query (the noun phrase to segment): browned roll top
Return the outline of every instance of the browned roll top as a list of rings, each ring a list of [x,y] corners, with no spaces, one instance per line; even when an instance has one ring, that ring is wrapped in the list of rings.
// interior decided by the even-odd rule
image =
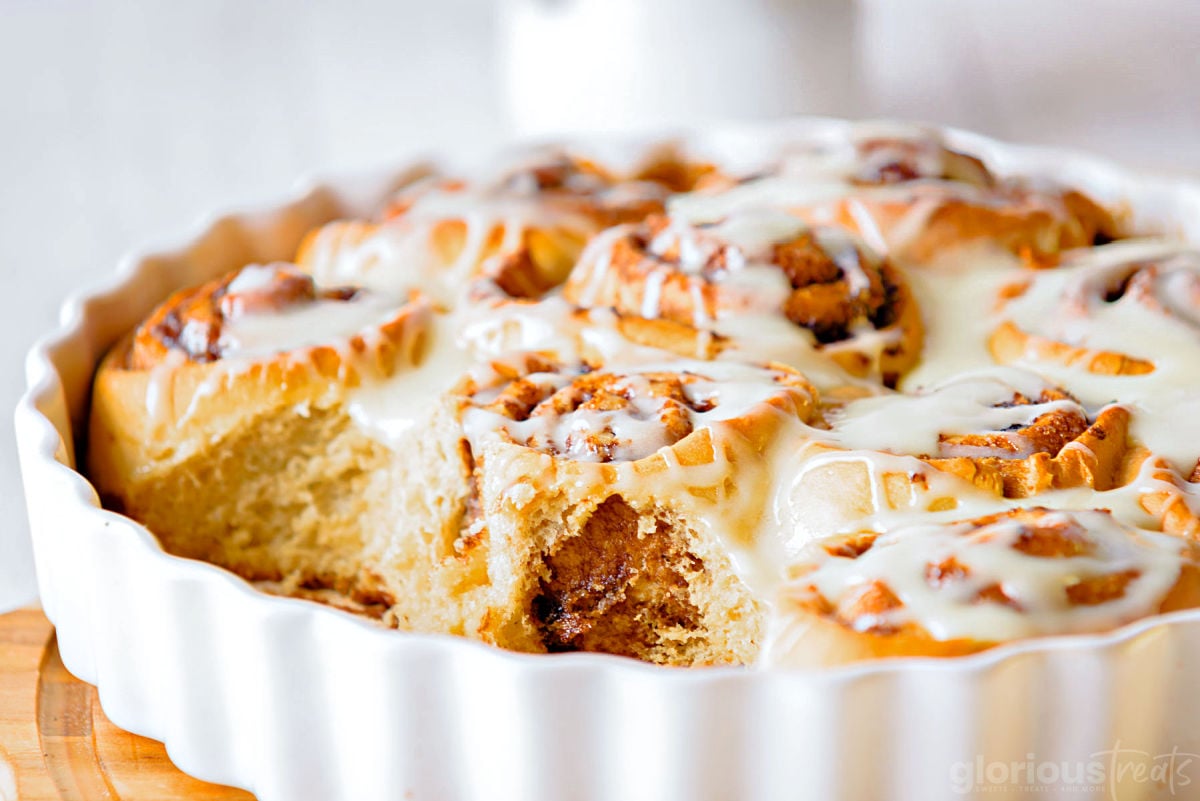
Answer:
[[[992,406],[1000,408],[1046,404],[1058,401],[1069,401],[1071,406],[1050,410],[1038,416],[1027,425],[1015,424],[1002,432],[974,432],[963,434],[939,434],[939,444],[942,449],[971,448],[1008,452],[1017,459],[1030,452],[1057,455],[1067,444],[1081,436],[1089,426],[1086,412],[1070,394],[1060,389],[1051,387],[1043,390],[1038,396],[1031,398],[1015,390],[1012,399]]]
[[[683,263],[681,242],[676,240],[654,253],[650,246],[675,224],[666,216],[654,215],[614,243],[598,293],[589,293],[589,283],[597,278],[586,269],[578,270],[566,286],[563,294],[574,302],[594,306],[609,306],[624,314],[645,314],[648,292],[658,292],[657,316],[685,324],[746,310],[756,304],[743,288],[727,283],[734,251],[707,232],[705,225],[695,228],[696,239],[708,242],[707,254],[698,269]],[[792,322],[812,331],[818,342],[829,343],[849,338],[854,323],[867,320],[874,328],[883,328],[893,323],[900,279],[892,267],[857,245],[851,251],[868,283],[865,288],[852,288],[843,269],[820,244],[812,230],[806,230],[795,237],[771,245],[768,263],[784,275],[792,289],[780,311]]]
[[[723,405],[722,390],[733,383],[739,386],[737,408],[727,408],[719,419],[736,430],[752,425],[758,415],[789,416],[809,420],[816,414],[817,392],[801,374],[782,365],[740,366],[730,375],[715,366],[712,376],[687,369],[635,371],[596,369],[585,363],[564,365],[536,354],[523,354],[520,364],[500,361],[490,364],[491,376],[480,382],[469,376],[457,389],[470,411],[490,413],[481,432],[468,420],[469,435],[497,436],[502,440],[556,456],[598,462],[637,460],[661,448],[673,446],[706,424],[701,416]]]
[[[691,399],[684,390],[685,384],[694,382],[695,376],[655,371],[631,376],[608,373],[585,373],[560,388],[533,378],[522,378],[511,383],[492,401],[482,407],[518,422],[541,418],[555,418],[575,414],[618,412],[638,421],[658,422],[662,445],[672,445],[694,431],[691,413],[708,411],[715,405],[710,401]],[[582,428],[566,435],[565,452],[590,454],[596,461],[612,461],[617,449],[637,444],[613,430],[613,425],[603,423],[595,427]],[[559,454],[560,446],[536,428],[534,433],[519,443],[552,454]]]
[[[934,138],[879,137],[862,138],[856,143],[859,160],[858,169],[852,177],[854,183],[862,185],[884,185],[931,178],[965,183],[981,187],[989,187],[995,185],[995,179],[979,158],[946,147]]]
[[[268,267],[272,272],[269,281],[233,291],[231,287],[244,270],[237,270],[208,283],[178,291],[161,304],[135,332],[127,366],[133,370],[149,369],[162,362],[170,351],[181,353],[192,363],[210,363],[222,358],[221,333],[226,322],[247,313],[280,312],[321,300],[348,301],[356,297],[360,290],[350,287],[318,289],[311,277],[292,265],[280,263]]]

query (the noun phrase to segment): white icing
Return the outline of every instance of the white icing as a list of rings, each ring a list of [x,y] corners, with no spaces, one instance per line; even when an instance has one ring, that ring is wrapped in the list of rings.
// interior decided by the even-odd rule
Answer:
[[[1075,253],[1063,267],[1035,274],[1024,292],[1005,306],[1000,316],[1030,334],[1096,352],[1106,351],[1150,362],[1154,370],[1145,374],[1113,376],[1094,374],[1078,364],[1069,366],[1042,358],[1032,350],[1016,363],[1034,369],[1069,388],[1082,400],[1093,405],[1118,400],[1133,409],[1133,436],[1152,450],[1169,458],[1178,469],[1189,474],[1200,454],[1200,421],[1194,411],[1200,408],[1200,323],[1200,255],[1191,246],[1153,240],[1120,242]],[[1108,301],[1105,294],[1140,264],[1143,268],[1117,300]]]
[[[526,233],[536,227],[583,239],[595,230],[595,224],[574,210],[541,203],[530,197],[493,191],[435,190],[420,194],[414,205],[402,215],[370,229],[356,229],[350,236],[337,224],[317,233],[307,266],[319,283],[327,285],[356,284],[395,294],[418,288],[444,305],[456,305],[464,287],[483,271],[494,246],[500,255],[516,251]],[[433,243],[451,224],[464,227],[461,250],[452,262],[444,264]]]
[[[665,415],[677,415],[685,419],[688,432],[743,416],[785,391],[777,381],[778,374],[755,366],[732,362],[692,362],[680,360],[660,364],[648,363],[615,370],[602,370],[590,375],[606,377],[629,398],[627,404],[616,410],[579,409],[558,415],[546,406],[518,422],[483,407],[494,399],[505,384],[477,392],[473,398],[474,406],[464,414],[464,430],[474,449],[481,450],[489,440],[512,441],[581,461],[632,461],[646,457],[675,442],[666,438]],[[682,374],[682,392],[687,403],[651,396],[647,374],[660,372]],[[580,373],[571,372],[535,373],[525,377],[524,381],[543,388],[546,398],[569,385]],[[617,444],[604,456],[585,447],[588,434],[610,433]]]
[[[798,579],[798,584],[811,585],[827,600],[843,599],[877,581],[887,586],[903,605],[899,608],[856,620],[860,630],[917,623],[937,639],[969,638],[996,641],[1043,634],[1104,630],[1155,611],[1179,575],[1184,540],[1123,525],[1106,513],[1093,511],[1054,511],[1041,517],[1046,525],[1078,526],[1090,553],[1046,558],[1028,554],[1014,548],[1024,528],[1009,517],[979,528],[967,523],[926,523],[898,527],[879,535],[870,549],[857,558],[831,556],[816,542],[799,556],[800,562],[811,561],[817,568]],[[1118,598],[1095,604],[1071,604],[1066,589],[1084,579],[1126,572],[1137,572]],[[951,559],[967,570],[965,578],[930,581],[928,567]],[[977,600],[980,591],[997,584],[1018,607]]]
[[[176,371],[188,361],[184,350],[170,349],[162,360],[149,371],[145,399],[145,406],[148,420],[152,421],[152,428],[156,428],[160,425],[170,420],[175,405],[173,377]]]
[[[902,378],[899,388],[908,390],[939,383],[963,372],[974,370],[992,363],[987,340],[997,324],[996,311],[998,291],[1006,284],[1029,275],[1014,256],[991,249],[974,248],[926,268],[905,271],[905,277],[922,313],[926,334],[921,360],[915,368]]]
[[[861,399],[847,405],[836,417],[833,424],[833,439],[849,449],[874,449],[915,456],[1002,456],[1022,458],[1032,453],[1031,446],[1008,428],[1029,425],[1044,414],[1069,413],[1086,420],[1086,412],[1076,403],[1069,400],[1030,403],[1005,407],[1001,405],[1012,401],[1017,392],[1034,402],[1050,385],[1034,373],[1011,368],[992,368],[958,376],[910,395],[888,395]],[[964,446],[949,448],[939,441],[942,435],[986,433],[1008,440],[1012,449],[989,454]]]
[[[225,320],[218,342],[224,360],[258,360],[307,347],[329,344],[336,345],[358,335],[372,337],[379,326],[395,318],[401,304],[394,299],[379,294],[366,292],[350,300],[320,299],[276,310],[257,312],[248,311]]]
[[[469,354],[457,346],[455,321],[447,314],[435,314],[427,331],[428,347],[423,359],[408,369],[398,372],[390,378],[366,381],[349,393],[346,410],[361,429],[389,446],[403,447],[414,427],[426,423],[439,399],[464,374],[471,363]]]
[[[275,282],[280,270],[279,265],[249,265],[242,268],[226,288],[227,293],[231,295],[257,292],[270,289]]]
[[[1139,400],[1133,404],[1136,410],[1130,431],[1136,440],[1142,442],[1154,452],[1168,459],[1171,464],[1184,475],[1188,475],[1195,469],[1200,458],[1200,385],[1193,384]]]

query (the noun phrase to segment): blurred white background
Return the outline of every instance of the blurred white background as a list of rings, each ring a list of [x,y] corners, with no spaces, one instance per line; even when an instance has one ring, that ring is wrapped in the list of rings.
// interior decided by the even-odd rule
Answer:
[[[1193,0],[804,0],[351,0],[206,0],[202,2],[0,0],[0,249],[4,283],[0,298],[0,406],[11,410],[23,386],[22,355],[35,338],[52,327],[62,298],[110,273],[127,248],[177,236],[208,210],[271,199],[305,173],[392,163],[425,151],[481,154],[513,136],[809,113],[908,117],[960,125],[1007,138],[1094,150],[1149,169],[1200,172],[1200,3]],[[0,430],[0,610],[32,598],[25,522],[11,426]]]

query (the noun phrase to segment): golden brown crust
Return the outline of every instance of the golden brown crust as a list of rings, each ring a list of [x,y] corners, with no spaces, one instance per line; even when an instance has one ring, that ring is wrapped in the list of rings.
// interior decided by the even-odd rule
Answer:
[[[1025,449],[1057,455],[1065,445],[1082,434],[1088,425],[1086,415],[1075,399],[1061,389],[1048,386],[1036,397],[1030,398],[1018,391],[1014,391],[1011,399],[992,405],[994,409],[1046,404],[1063,401],[1073,404],[1065,408],[1049,410],[1028,423],[1000,432],[939,433],[939,445],[943,448],[973,448],[1006,451],[1013,455]]]
[[[1138,499],[1141,508],[1159,522],[1162,530],[1167,533],[1200,541],[1200,515],[1194,507],[1197,494],[1197,485],[1200,481],[1200,465],[1185,479],[1161,457],[1156,456],[1144,447],[1138,446],[1131,449],[1123,465],[1120,481],[1124,484],[1139,480],[1144,487]]]
[[[818,509],[840,508],[842,513],[865,516],[908,508],[944,509],[957,507],[959,487],[929,480],[915,459],[999,497],[1024,499],[1052,490],[1090,488],[1101,492],[1132,482],[1137,476],[1127,463],[1134,449],[1129,437],[1130,411],[1121,405],[1104,406],[1093,419],[1071,395],[1058,387],[1044,386],[1036,396],[1007,386],[1008,396],[978,410],[1013,409],[1019,413],[1005,420],[1025,420],[993,428],[968,429],[961,426],[937,432],[937,448],[929,453],[901,452],[896,454],[915,458],[868,465],[839,443],[837,430],[847,407],[834,408],[831,419],[835,433],[828,442],[809,443],[799,454],[802,474],[794,486],[796,502]],[[936,389],[931,413],[937,413],[936,393]]]
[[[1122,406],[1108,406],[1101,410],[1090,425],[1079,409],[1053,410],[1042,415],[1017,433],[1034,452],[1024,457],[1017,453],[1005,455],[942,457],[921,456],[923,460],[942,471],[956,475],[980,487],[1011,498],[1029,497],[1050,490],[1083,487],[1104,491],[1116,487],[1128,452],[1129,411]],[[993,443],[992,447],[1003,450],[1014,448],[1012,438],[976,434],[956,437],[944,437],[943,441],[955,441],[960,444]],[[1046,401],[1017,399],[1016,405]],[[1054,395],[1068,397],[1060,390],[1047,390]]]
[[[989,348],[994,358],[1001,364],[1011,364],[1024,359],[1058,363],[1069,367],[1078,366],[1093,374],[1114,376],[1129,375],[1144,375],[1154,371],[1153,362],[1111,351],[1099,351],[1069,345],[1055,340],[1024,332],[1013,321],[1003,321],[989,337]]]
[[[700,330],[690,325],[669,320],[653,319],[625,315],[617,317],[616,326],[621,335],[634,344],[656,348],[686,358],[709,360],[716,358],[730,346],[730,339],[714,332]]]

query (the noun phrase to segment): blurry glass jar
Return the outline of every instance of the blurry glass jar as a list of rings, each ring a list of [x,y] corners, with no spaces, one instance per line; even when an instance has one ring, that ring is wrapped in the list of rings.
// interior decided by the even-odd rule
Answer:
[[[769,118],[801,113],[853,116],[860,113],[860,95],[855,70],[855,4],[849,0],[503,0],[499,19],[500,52],[508,114],[514,134],[528,136],[594,131],[622,131],[732,119]]]

